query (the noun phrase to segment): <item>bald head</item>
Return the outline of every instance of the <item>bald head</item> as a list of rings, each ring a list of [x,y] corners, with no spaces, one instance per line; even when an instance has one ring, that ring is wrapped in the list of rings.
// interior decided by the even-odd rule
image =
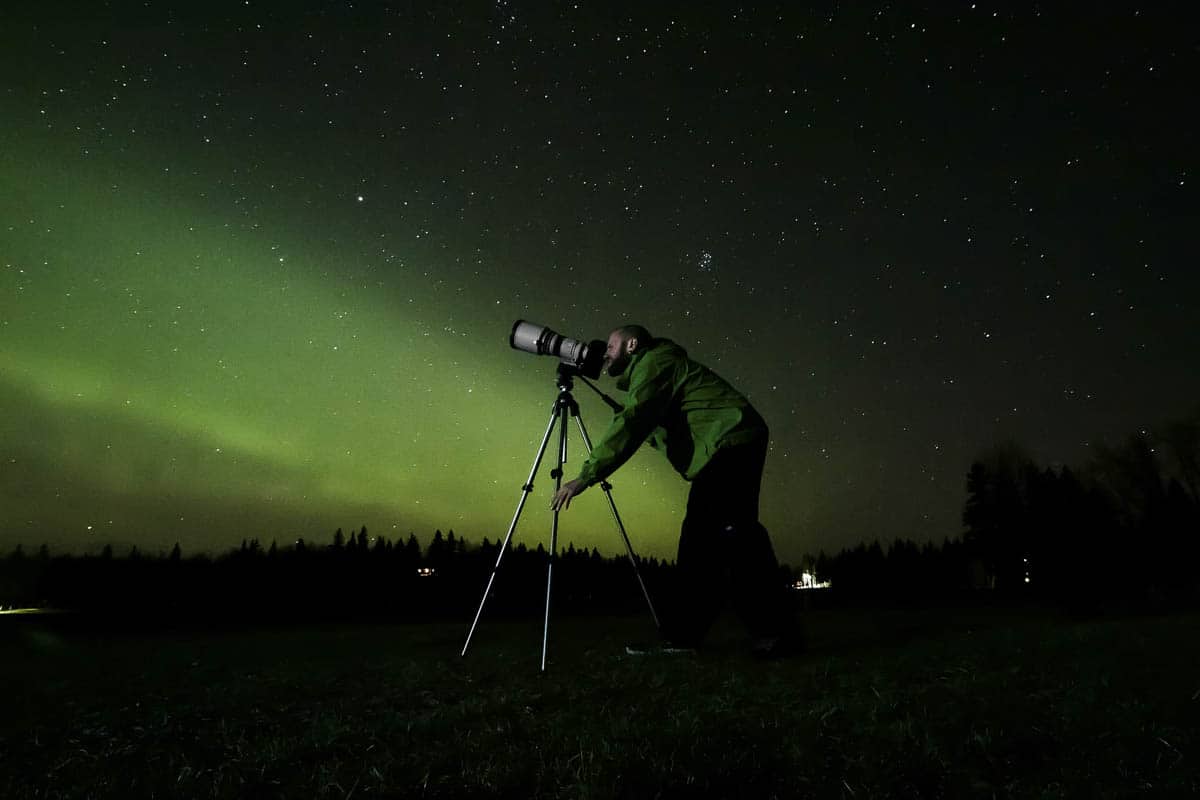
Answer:
[[[618,327],[611,332],[610,337],[614,335],[618,336],[624,341],[636,340],[637,344],[634,349],[635,352],[643,347],[649,346],[652,341],[652,337],[649,331],[645,327],[635,324],[631,324]]]
[[[609,336],[605,355],[606,371],[612,377],[618,377],[625,371],[632,355],[650,346],[653,342],[653,338],[647,329],[640,325],[624,325],[613,330]]]

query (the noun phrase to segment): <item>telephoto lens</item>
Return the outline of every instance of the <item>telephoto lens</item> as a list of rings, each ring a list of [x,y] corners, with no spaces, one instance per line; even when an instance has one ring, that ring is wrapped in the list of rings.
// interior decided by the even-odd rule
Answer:
[[[510,336],[510,346],[515,349],[539,355],[548,355],[556,357],[563,363],[576,369],[582,376],[594,379],[599,378],[603,364],[605,343],[599,340],[587,342],[562,336],[548,327],[518,319],[514,324]]]

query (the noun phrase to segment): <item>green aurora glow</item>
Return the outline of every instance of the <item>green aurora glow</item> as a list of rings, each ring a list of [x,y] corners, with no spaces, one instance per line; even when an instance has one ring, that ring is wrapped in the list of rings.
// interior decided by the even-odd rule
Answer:
[[[1040,6],[994,10],[782,4],[735,10],[718,4],[427,5],[250,3],[78,5],[47,0],[9,10],[0,39],[0,269],[0,552],[47,543],[54,549],[224,550],[246,539],[327,542],[336,527],[427,541],[437,527],[476,541],[504,535],[555,401],[554,361],[510,350],[507,333],[519,317],[588,339],[628,321],[674,339],[748,395],[772,428],[761,515],[783,560],[895,536],[934,542],[960,534],[966,470],[982,449],[1014,439],[1042,464],[1086,464],[1095,447],[1193,413],[1200,387],[1194,228],[1196,130],[1183,113],[1192,94],[1194,45],[1170,11],[1116,6],[1087,16]],[[688,487],[656,452],[641,453],[613,478],[616,501],[639,553],[672,557]],[[621,550],[602,493],[589,491],[562,518],[561,542]],[[551,481],[544,463],[517,535],[530,546],[549,541]],[[582,385],[575,390],[592,437],[601,434],[610,412]]]
[[[230,225],[209,206],[188,206],[175,180],[76,167],[52,177],[28,165],[70,156],[43,152],[35,159],[10,151],[5,161],[6,183],[37,188],[4,208],[5,218],[25,221],[7,231],[2,293],[18,302],[5,308],[2,394],[7,453],[3,529],[15,539],[69,546],[115,541],[158,550],[178,539],[187,550],[226,546],[244,537],[325,540],[335,527],[367,527],[389,537],[451,529],[472,541],[504,535],[555,400],[554,363],[507,349],[510,321],[530,309],[502,303],[459,329],[444,324],[459,297],[431,264],[412,263],[384,278],[370,275],[370,255],[316,247],[282,224]],[[666,555],[678,525],[678,504],[653,498],[682,496],[683,488],[653,454],[640,455],[614,485],[625,523],[647,551]],[[562,541],[610,549],[617,537],[599,491],[562,518]],[[548,541],[549,461],[545,463],[517,533],[522,541]],[[584,386],[576,389],[591,436],[602,432],[609,412]],[[580,459],[583,445],[572,429],[571,453]]]

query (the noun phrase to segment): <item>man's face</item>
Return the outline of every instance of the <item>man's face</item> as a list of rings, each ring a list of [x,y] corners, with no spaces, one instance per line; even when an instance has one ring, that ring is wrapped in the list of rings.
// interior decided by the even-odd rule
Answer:
[[[618,377],[624,372],[629,362],[632,348],[629,346],[636,344],[636,340],[626,339],[617,331],[613,331],[608,339],[604,363],[607,374],[611,377]]]

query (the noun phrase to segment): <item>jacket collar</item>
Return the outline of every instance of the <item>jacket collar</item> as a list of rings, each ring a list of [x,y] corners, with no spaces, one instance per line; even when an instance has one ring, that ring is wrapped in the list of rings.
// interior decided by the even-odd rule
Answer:
[[[636,366],[645,356],[649,352],[655,347],[658,342],[634,354],[631,358],[625,369],[616,379],[616,389],[623,391],[628,391],[632,374]]]

